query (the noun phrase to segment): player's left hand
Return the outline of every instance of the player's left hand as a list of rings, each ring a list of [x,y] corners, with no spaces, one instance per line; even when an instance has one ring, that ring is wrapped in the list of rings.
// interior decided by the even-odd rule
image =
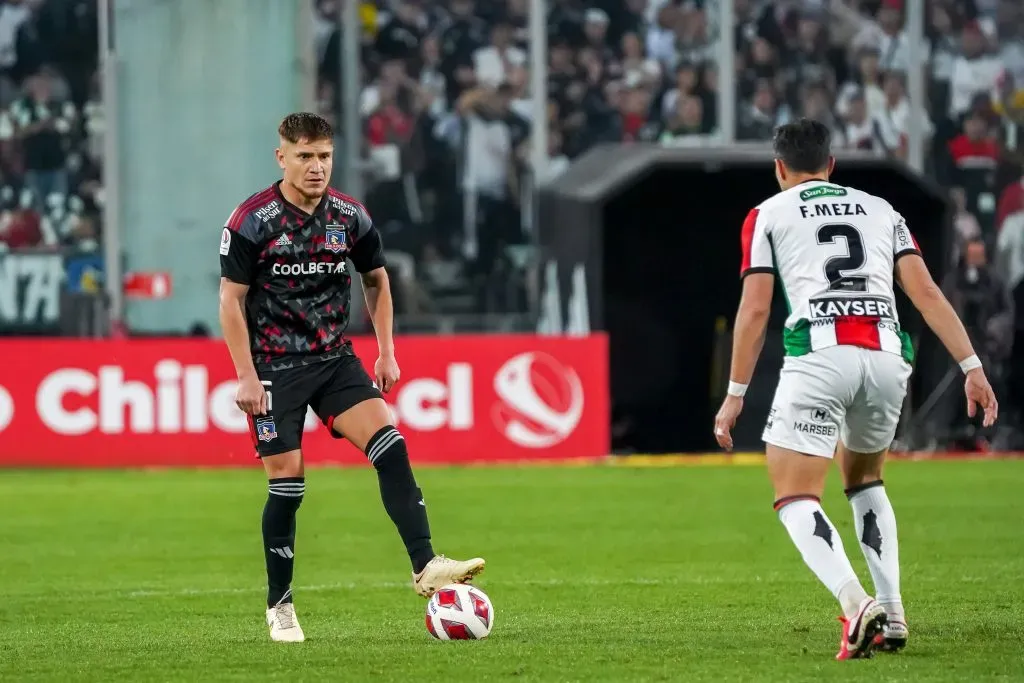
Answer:
[[[381,355],[377,360],[374,368],[377,385],[383,393],[388,393],[400,379],[400,369],[394,356],[389,356]]]
[[[735,423],[743,408],[743,398],[731,395],[727,395],[724,400],[721,407],[716,416],[715,421],[715,437],[719,445],[726,450],[732,450],[733,446],[733,441],[731,435],[731,431]]]

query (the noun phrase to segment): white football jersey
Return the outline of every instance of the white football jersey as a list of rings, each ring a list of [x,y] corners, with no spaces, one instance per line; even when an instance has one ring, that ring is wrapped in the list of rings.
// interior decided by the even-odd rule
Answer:
[[[781,192],[760,204],[748,214],[742,229],[742,277],[750,273],[771,272],[780,280],[789,310],[784,333],[785,355],[798,356],[836,345],[850,345],[902,355],[909,363],[914,357],[909,337],[900,329],[894,294],[894,263],[905,254],[921,254],[903,218],[887,201],[862,191],[815,179]]]

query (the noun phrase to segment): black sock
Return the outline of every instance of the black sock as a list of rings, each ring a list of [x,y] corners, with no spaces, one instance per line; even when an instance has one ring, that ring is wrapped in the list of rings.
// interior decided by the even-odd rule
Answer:
[[[395,426],[387,426],[378,431],[367,443],[366,454],[377,471],[382,501],[387,512],[397,528],[409,555],[414,572],[418,573],[435,556],[431,545],[428,518],[422,494],[416,483],[411,467],[404,439]]]
[[[303,499],[305,488],[304,477],[283,477],[269,480],[269,495],[263,512],[262,527],[268,582],[267,608],[292,601],[290,586],[292,581],[295,545],[296,513]]]

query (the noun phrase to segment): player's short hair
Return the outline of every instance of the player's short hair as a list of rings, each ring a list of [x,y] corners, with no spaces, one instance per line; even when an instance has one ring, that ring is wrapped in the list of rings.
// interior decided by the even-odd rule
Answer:
[[[796,121],[779,126],[774,133],[773,145],[775,156],[783,162],[787,168],[795,172],[806,173],[814,173],[827,169],[831,155],[831,133],[827,126],[817,121],[803,118]]]
[[[326,139],[331,141],[335,140],[333,129],[328,121],[318,114],[307,112],[298,112],[287,115],[279,125],[278,132],[280,137],[294,144],[304,139],[310,142]]]

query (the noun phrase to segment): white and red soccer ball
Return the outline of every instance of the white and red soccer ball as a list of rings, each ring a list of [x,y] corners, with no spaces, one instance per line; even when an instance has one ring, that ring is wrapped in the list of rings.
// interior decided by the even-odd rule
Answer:
[[[439,589],[429,600],[426,611],[426,626],[429,633],[438,640],[469,640],[486,638],[490,633],[493,625],[494,613],[492,603],[486,594],[478,588],[465,584],[450,584]]]

